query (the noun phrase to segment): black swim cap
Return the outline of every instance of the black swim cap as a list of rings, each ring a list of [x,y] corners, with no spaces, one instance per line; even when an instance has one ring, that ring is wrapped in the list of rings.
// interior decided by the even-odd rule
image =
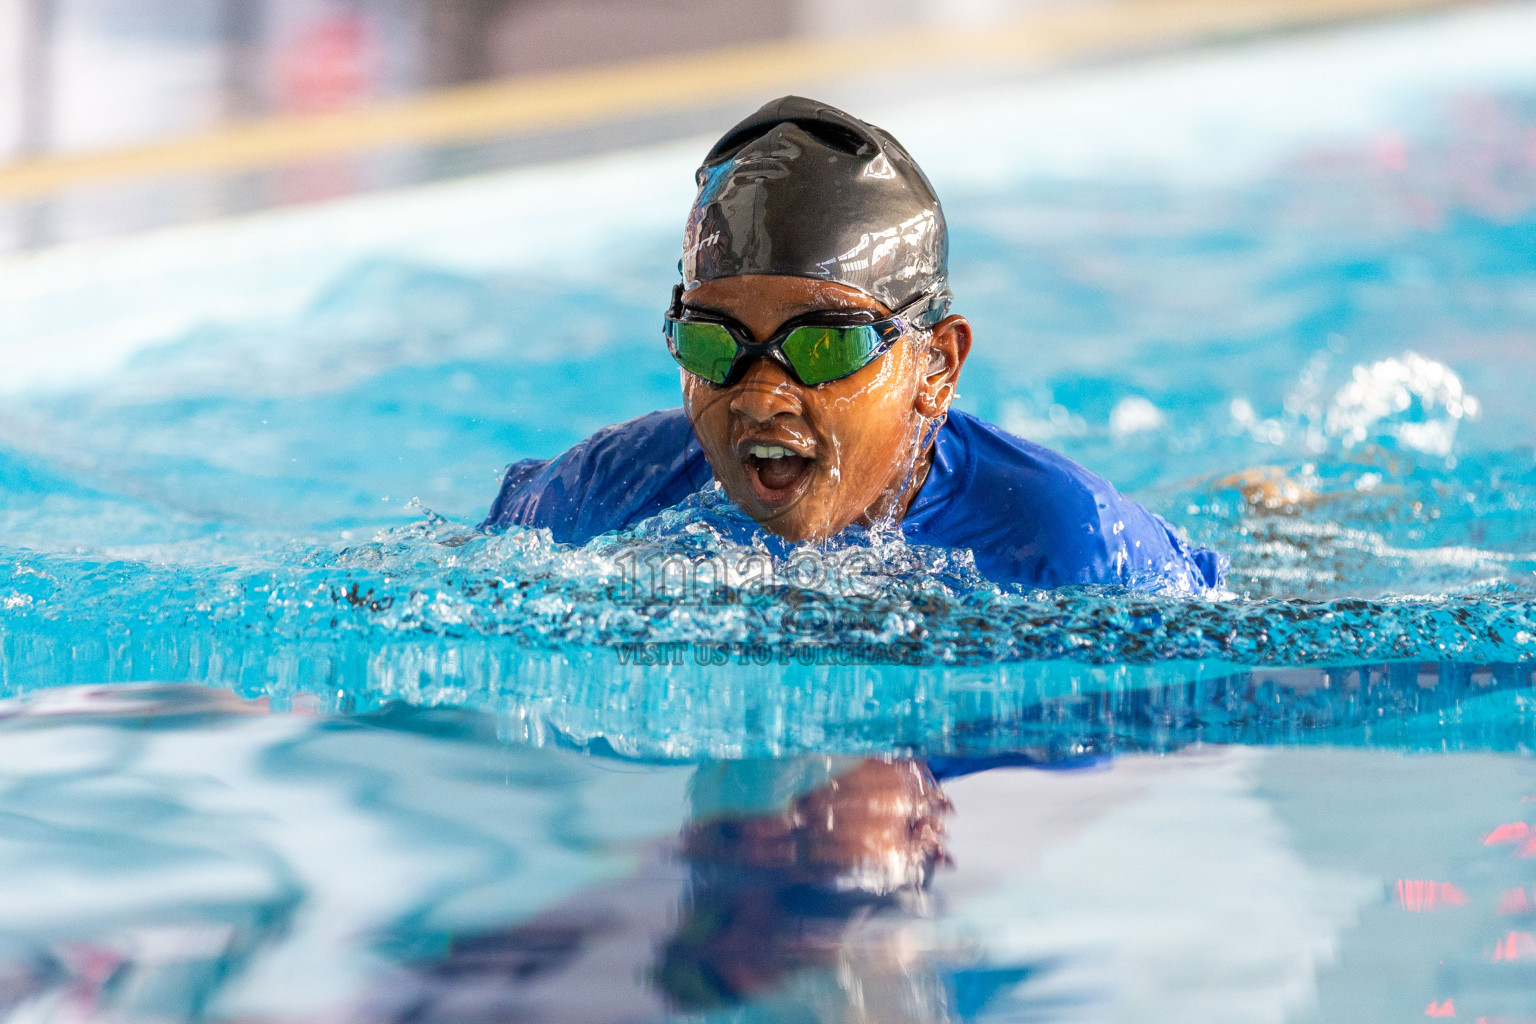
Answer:
[[[688,219],[681,269],[685,288],[709,280],[753,274],[794,276],[832,281],[856,288],[895,310],[926,294],[936,299],[935,322],[947,307],[947,232],[941,206],[926,176],[902,146],[886,132],[829,105],[789,95],[769,103],[726,133],[707,155],[697,174],[699,193]]]

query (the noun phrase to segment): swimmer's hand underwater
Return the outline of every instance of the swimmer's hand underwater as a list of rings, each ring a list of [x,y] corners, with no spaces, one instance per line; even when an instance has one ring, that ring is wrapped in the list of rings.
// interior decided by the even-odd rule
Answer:
[[[557,540],[576,543],[634,525],[714,482],[763,531],[792,543],[828,540],[855,524],[896,527],[909,543],[973,551],[979,571],[996,582],[1032,588],[1101,583],[1200,591],[1220,586],[1226,560],[1212,551],[1190,550],[1169,525],[1069,459],[950,408],[973,339],[969,322],[948,312],[947,232],[938,198],[912,157],[887,133],[825,104],[790,96],[769,104],[721,137],[698,172],[699,193],[688,219],[679,285],[665,317],[665,342],[679,366],[684,409],[659,412],[604,430],[552,461],[530,460],[511,465],[483,528],[547,527]]]

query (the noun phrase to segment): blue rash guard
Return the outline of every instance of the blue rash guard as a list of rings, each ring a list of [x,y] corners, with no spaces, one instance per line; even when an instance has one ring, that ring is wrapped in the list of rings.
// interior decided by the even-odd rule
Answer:
[[[921,491],[900,526],[908,544],[971,550],[980,574],[998,583],[1041,589],[1073,584],[1102,584],[1201,591],[1221,586],[1226,558],[1207,549],[1190,549],[1165,520],[1119,494],[1109,483],[1056,452],[1014,436],[964,412],[952,411],[937,439],[933,464]],[[553,460],[525,460],[510,466],[482,529],[516,526],[547,528],[556,541],[579,544],[605,533],[630,527],[679,503],[713,481],[711,470],[682,409],[655,412],[600,431]]]

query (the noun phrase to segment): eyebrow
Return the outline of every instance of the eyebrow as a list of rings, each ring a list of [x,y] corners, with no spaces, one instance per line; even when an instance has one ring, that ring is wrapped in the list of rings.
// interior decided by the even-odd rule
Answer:
[[[846,315],[853,316],[862,314],[870,316],[875,320],[883,319],[887,314],[883,314],[880,310],[862,306],[822,306],[806,304],[798,307],[787,316],[780,320],[779,327],[801,318],[818,314]],[[682,305],[683,310],[713,315],[740,324],[739,320],[730,313],[708,305],[698,304],[683,300]]]
[[[685,311],[699,312],[732,319],[729,314],[723,311],[707,305],[699,304],[683,300],[680,305]]]

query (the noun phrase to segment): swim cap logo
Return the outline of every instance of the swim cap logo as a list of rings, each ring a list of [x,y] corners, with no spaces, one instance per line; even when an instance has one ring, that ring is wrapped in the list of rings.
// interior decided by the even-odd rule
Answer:
[[[861,177],[881,179],[893,179],[897,176],[889,161],[883,153],[879,153],[865,166]]]

